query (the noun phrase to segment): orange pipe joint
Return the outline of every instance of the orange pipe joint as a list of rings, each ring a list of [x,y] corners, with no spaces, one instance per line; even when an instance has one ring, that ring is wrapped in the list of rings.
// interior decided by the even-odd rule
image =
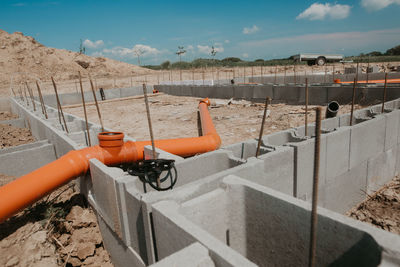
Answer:
[[[104,132],[98,134],[99,145],[77,150],[71,151],[58,159],[34,171],[19,178],[12,182],[0,187],[0,222],[4,221],[19,211],[35,202],[56,189],[88,171],[90,165],[89,160],[95,158],[109,166],[117,165],[123,163],[134,162],[143,160],[144,146],[151,145],[151,141],[142,141],[134,142],[130,141],[124,142],[124,134],[119,132]],[[221,140],[215,129],[210,115],[208,111],[208,107],[210,103],[209,99],[204,99],[199,102],[199,107],[203,136],[191,138],[172,139],[160,140],[155,141],[155,146],[170,153],[185,157],[207,152],[220,148]]]

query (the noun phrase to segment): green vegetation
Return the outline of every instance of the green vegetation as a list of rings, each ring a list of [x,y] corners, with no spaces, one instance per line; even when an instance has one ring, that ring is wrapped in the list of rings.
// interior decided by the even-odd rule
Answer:
[[[292,57],[281,59],[270,59],[272,60],[257,59],[253,61],[246,61],[236,57],[228,57],[221,60],[217,59],[207,58],[199,58],[194,60],[190,62],[180,61],[172,63],[170,61],[166,61],[159,65],[148,65],[143,67],[155,70],[182,69],[202,68],[221,67],[238,67],[261,66],[290,65],[294,64]],[[365,54],[361,53],[361,54],[357,56],[345,57],[344,60],[349,61],[364,63],[371,62],[387,62],[400,61],[400,45],[389,49],[384,53],[377,51],[373,51],[369,53]],[[299,64],[307,64],[307,62],[300,62]]]

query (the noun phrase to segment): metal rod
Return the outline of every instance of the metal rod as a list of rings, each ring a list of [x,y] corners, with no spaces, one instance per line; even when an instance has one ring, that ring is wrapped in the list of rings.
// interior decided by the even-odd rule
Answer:
[[[369,80],[369,74],[370,60],[369,55],[368,57],[368,61],[366,75],[366,84],[368,84]]]
[[[86,128],[88,139],[88,145],[91,146],[91,142],[89,130],[87,114],[86,110],[86,106],[84,96],[82,81],[81,74],[82,73],[78,72],[79,74],[79,80],[81,93],[83,109],[84,111],[85,120]]]
[[[264,129],[265,121],[268,108],[268,103],[270,100],[271,99],[267,96],[265,100],[265,105],[264,110],[263,117],[260,130],[258,142],[257,147],[256,153],[256,157],[260,156],[259,155],[261,143],[263,133]]]
[[[276,64],[275,69],[275,73],[274,80],[274,84],[276,84],[277,78],[277,67],[278,67]]]
[[[297,84],[296,69],[296,64],[295,62],[293,66],[294,76],[294,84],[296,85]]]
[[[283,83],[286,84],[286,64],[284,67],[284,79]]]
[[[23,85],[24,92],[25,100],[27,104],[28,107],[29,105],[29,103],[26,91],[26,87],[24,86]]]
[[[317,234],[317,227],[318,219],[317,215],[318,193],[318,188],[320,156],[320,146],[321,124],[321,107],[317,107],[316,110],[315,134],[315,139],[314,162],[314,167],[313,188],[312,203],[311,218],[310,239],[309,262],[309,267],[313,267],[315,266]]]
[[[334,83],[335,79],[335,66],[333,63],[332,68],[332,83]]]
[[[308,82],[308,78],[306,78],[305,81],[305,136],[309,135],[308,134],[308,105],[309,97]]]
[[[104,127],[103,122],[101,116],[101,114],[97,99],[94,86],[93,87],[93,82],[90,76],[89,77],[92,92],[93,94],[93,98],[94,98],[97,111],[98,115],[102,130],[103,133],[104,131]]]
[[[381,113],[384,113],[384,106],[386,101],[387,85],[387,79],[388,73],[385,73],[385,80],[383,94],[383,99],[382,104]]]
[[[149,129],[150,135],[151,140],[152,148],[153,159],[157,159],[156,150],[154,140],[154,138],[152,126],[150,112],[149,106],[147,93],[146,84],[143,84],[143,89],[145,104],[147,116]],[[157,181],[157,186],[160,187],[160,179],[158,176],[156,183]]]
[[[353,85],[352,102],[351,108],[350,121],[350,126],[354,125],[353,124],[353,120],[354,106],[355,102],[356,90],[357,79],[355,77],[354,79]]]
[[[34,110],[35,111],[36,111],[36,107],[33,95],[33,92],[29,86],[27,82],[25,82],[26,86],[30,96],[31,100]]]
[[[41,91],[41,89],[39,85],[38,81],[36,81],[36,85],[37,87],[38,93],[42,108],[42,112],[45,116],[46,119],[48,119],[47,111],[46,108],[43,97]]]
[[[59,114],[60,112],[64,123],[65,129],[66,132],[69,133],[67,125],[65,119],[62,109],[62,108],[59,98],[56,84],[52,76],[51,78],[55,92]],[[61,121],[60,119],[60,123],[61,125]],[[59,115],[60,117],[60,114]]]

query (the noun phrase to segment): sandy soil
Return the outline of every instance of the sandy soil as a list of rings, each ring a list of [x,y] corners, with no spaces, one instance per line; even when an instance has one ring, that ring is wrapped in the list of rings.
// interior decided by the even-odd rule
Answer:
[[[370,196],[363,202],[348,212],[347,215],[358,220],[369,223],[384,230],[398,234],[400,234],[400,177],[395,177],[394,179],[380,189],[374,194]]]
[[[193,137],[198,136],[197,123],[197,106],[200,98],[190,97],[179,97],[161,94],[161,95],[149,97],[150,109],[155,139],[161,139],[187,137]],[[228,105],[229,100],[212,99],[213,104],[210,109],[210,113],[217,131],[221,137],[223,146],[253,138],[258,138],[264,108],[264,104],[259,104],[246,101],[234,101]],[[104,124],[109,127],[117,131],[121,131],[138,140],[149,140],[149,134],[145,107],[143,98],[104,103],[100,103],[100,107]],[[264,131],[264,135],[290,128],[296,127],[304,124],[304,106],[296,105],[274,104],[269,106],[270,114],[266,121]],[[89,122],[99,123],[95,106],[87,106]],[[80,117],[84,117],[83,110],[80,106],[72,108],[63,108],[64,111]],[[340,108],[340,113],[347,113],[351,110],[349,105],[345,105]],[[309,122],[315,121],[315,111],[309,111]],[[316,106],[310,106],[311,109]]]
[[[0,266],[67,266],[112,266],[108,253],[104,248],[95,213],[90,209],[83,195],[78,194],[75,183],[71,182],[55,191],[35,204],[27,208],[0,225]],[[35,141],[28,129],[22,129],[0,124],[0,148],[14,146]],[[0,174],[0,187],[14,180],[16,177]],[[15,116],[10,113],[4,113],[2,117],[9,118]]]
[[[3,148],[34,142],[35,140],[31,133],[29,129],[23,128],[19,128],[9,125],[4,124],[0,124],[0,149]]]
[[[0,111],[0,121],[4,120],[8,120],[17,119],[18,117],[18,115],[13,114],[7,111]]]

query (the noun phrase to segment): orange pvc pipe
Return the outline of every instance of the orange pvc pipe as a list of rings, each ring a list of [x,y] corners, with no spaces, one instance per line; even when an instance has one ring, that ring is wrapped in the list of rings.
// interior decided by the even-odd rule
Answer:
[[[95,158],[107,165],[116,165],[129,162],[135,162],[143,159],[144,151],[144,147],[151,144],[151,141],[123,142],[124,133],[109,133],[105,132],[98,135],[99,139],[99,145],[69,152],[55,161],[44,166],[30,173],[25,175],[10,183],[0,187],[0,222],[4,221],[11,216],[21,210],[40,199],[54,190],[81,175],[86,173],[89,169],[89,160]],[[200,114],[203,136],[194,138],[188,138],[159,140],[155,141],[155,146],[170,153],[184,157],[212,151],[220,147],[221,140],[215,129],[207,106],[211,104],[208,99],[204,99],[199,104]]]
[[[353,81],[349,81],[343,82],[339,79],[335,79],[334,82],[334,83],[343,84],[352,84],[355,82]],[[381,83],[385,83],[385,82],[384,78],[383,80],[368,80],[368,84]],[[387,83],[400,83],[400,79],[387,79]],[[358,84],[363,84],[367,83],[367,81],[357,81]]]

